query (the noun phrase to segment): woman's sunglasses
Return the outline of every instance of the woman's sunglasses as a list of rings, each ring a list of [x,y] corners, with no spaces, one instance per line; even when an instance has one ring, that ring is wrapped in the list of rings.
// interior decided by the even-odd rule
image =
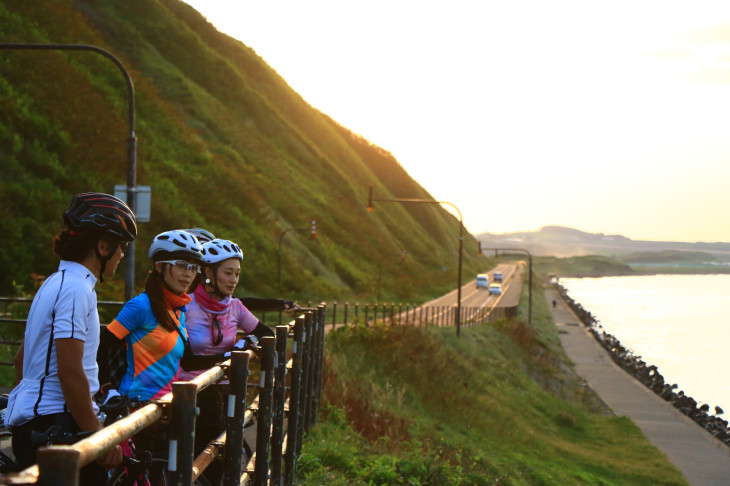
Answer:
[[[167,263],[172,265],[178,269],[187,271],[191,270],[196,273],[201,273],[201,265],[194,263],[190,263],[184,260],[171,260],[167,261],[161,261],[158,263]]]

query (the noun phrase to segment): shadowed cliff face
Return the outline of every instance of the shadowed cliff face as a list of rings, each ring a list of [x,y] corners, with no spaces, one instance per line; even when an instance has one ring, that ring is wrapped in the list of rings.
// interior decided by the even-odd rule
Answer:
[[[285,295],[301,301],[375,295],[377,289],[384,299],[394,298],[401,288],[413,289],[413,297],[437,295],[453,286],[459,227],[457,219],[437,204],[427,206],[379,205],[371,215],[365,209],[368,186],[372,184],[379,197],[430,198],[429,194],[412,179],[389,152],[356,135],[310,105],[249,47],[219,32],[192,8],[177,0],[133,0],[124,2],[55,0],[27,2],[0,0],[0,29],[6,43],[94,44],[122,61],[134,82],[137,149],[137,184],[152,187],[151,221],[140,225],[136,259],[137,286],[141,285],[149,265],[145,252],[153,235],[174,228],[202,227],[238,243],[246,254],[239,289],[247,295]],[[61,227],[61,215],[73,193],[92,191],[109,192],[127,180],[127,89],[117,66],[96,52],[3,51],[0,66],[0,203],[4,209],[0,229],[6,238],[0,257],[6,278],[0,280],[0,295],[7,295],[22,286],[31,291],[30,273],[49,275],[58,264],[50,251],[50,237]],[[319,221],[316,240],[306,232],[288,233],[281,256],[281,280],[276,282],[279,234],[288,229],[307,227],[312,219]],[[477,245],[465,237],[464,269],[472,274]],[[409,258],[403,263],[401,250],[407,249]],[[113,292],[113,282],[101,292]]]

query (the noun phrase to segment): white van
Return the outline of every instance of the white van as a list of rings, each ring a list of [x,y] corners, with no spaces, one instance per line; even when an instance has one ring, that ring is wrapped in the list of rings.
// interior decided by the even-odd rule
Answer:
[[[476,277],[476,288],[478,289],[483,288],[487,289],[489,285],[488,276],[485,274],[478,274]]]

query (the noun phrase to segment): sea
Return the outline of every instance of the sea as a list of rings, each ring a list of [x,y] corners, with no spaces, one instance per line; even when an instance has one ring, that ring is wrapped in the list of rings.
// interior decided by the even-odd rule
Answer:
[[[590,312],[599,322],[600,326],[648,364],[657,366],[666,383],[679,385],[675,391],[681,390],[700,404],[709,404],[711,413],[719,405],[730,416],[730,275],[658,275],[644,276],[587,278],[560,278],[560,284],[567,289],[568,295]]]

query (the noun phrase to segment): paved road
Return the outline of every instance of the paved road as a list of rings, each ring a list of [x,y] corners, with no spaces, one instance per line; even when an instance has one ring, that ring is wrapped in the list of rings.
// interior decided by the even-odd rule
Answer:
[[[509,288],[517,288],[517,293],[519,296],[520,280],[522,266],[511,264],[498,264],[499,265],[487,273],[490,283],[493,282],[493,274],[498,271],[503,274],[503,282],[502,280],[503,291],[503,295],[490,295],[488,289],[476,289],[475,278],[462,279],[467,282],[462,285],[462,307],[488,307],[510,305],[515,305],[502,303],[504,293],[509,293]],[[426,306],[455,306],[457,301],[457,290],[455,289],[422,305]],[[513,281],[518,284],[512,285]]]
[[[673,464],[680,469],[690,484],[694,486],[730,486],[730,447],[717,440],[693,421],[681,413],[615,364],[607,353],[581,324],[576,316],[552,288],[544,292],[548,302],[556,301],[557,305],[552,314],[559,331],[561,342],[568,357],[574,362],[576,370],[616,414],[630,417],[653,444],[665,454]]]

